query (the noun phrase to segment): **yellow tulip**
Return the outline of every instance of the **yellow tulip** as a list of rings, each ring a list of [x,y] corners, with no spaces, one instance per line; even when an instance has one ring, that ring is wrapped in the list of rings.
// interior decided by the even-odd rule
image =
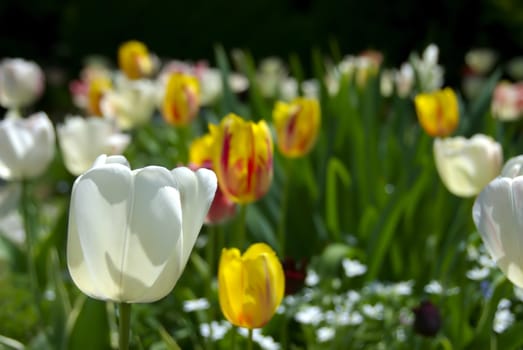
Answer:
[[[121,45],[118,51],[118,59],[119,67],[129,79],[134,80],[142,78],[151,74],[154,67],[153,61],[145,44],[135,40],[129,41]]]
[[[319,103],[316,99],[304,98],[296,98],[291,103],[277,102],[273,111],[273,118],[277,136],[277,145],[282,154],[291,158],[303,156],[308,153],[315,143],[320,125],[321,121],[321,115]]]
[[[172,73],[168,79],[162,105],[162,113],[164,118],[167,122],[176,126],[184,126],[190,123],[196,116],[198,112],[200,102],[200,90],[197,78],[193,76],[181,73]]]
[[[204,165],[212,163],[212,151],[214,143],[214,140],[211,134],[207,134],[203,136],[194,140],[191,144],[189,150],[189,163],[197,167],[206,166]]]
[[[243,204],[252,202],[260,198],[268,191],[272,181],[273,169],[273,143],[271,134],[267,123],[263,120],[257,123],[245,121],[240,117],[234,114],[229,114],[224,118],[219,126],[209,125],[210,131],[215,143],[213,147],[213,165],[218,176],[220,188],[232,201]]]
[[[455,93],[450,87],[430,93],[426,93],[418,94],[415,98],[415,106],[419,122],[427,134],[434,137],[444,137],[449,135],[457,128],[459,120],[459,111],[457,98]]]
[[[222,312],[229,322],[237,326],[251,329],[263,327],[272,317],[283,299],[284,293],[285,278],[282,266],[274,251],[267,245],[263,243],[258,243],[250,246],[242,256],[239,250],[235,248],[222,250],[218,273],[219,293],[219,300]]]
[[[110,79],[105,76],[100,76],[94,78],[89,82],[87,94],[88,100],[87,105],[87,109],[89,113],[95,116],[102,116],[103,114],[100,105],[101,100],[106,92],[112,88],[112,84]]]

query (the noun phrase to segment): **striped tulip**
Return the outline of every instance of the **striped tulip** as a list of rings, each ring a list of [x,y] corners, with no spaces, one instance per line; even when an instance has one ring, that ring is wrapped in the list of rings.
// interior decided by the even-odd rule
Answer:
[[[263,120],[257,123],[246,121],[234,114],[229,114],[224,118],[219,126],[210,125],[210,131],[215,143],[213,151],[213,164],[217,173],[220,188],[233,202],[244,204],[252,202],[262,197],[268,191],[272,181],[273,171],[273,143],[271,134],[267,123]]]
[[[263,243],[257,243],[250,246],[242,256],[239,250],[235,248],[222,250],[218,271],[219,299],[221,309],[226,319],[234,325],[251,329],[263,327],[272,317],[283,299],[285,284],[285,278],[282,266],[274,251],[267,245]]]
[[[171,73],[168,78],[162,103],[162,113],[165,120],[170,124],[177,126],[184,126],[189,124],[197,115],[199,108],[200,92],[198,80],[196,77],[187,74],[179,73]]]
[[[459,121],[459,112],[458,101],[455,93],[450,87],[430,93],[423,93],[416,96],[414,101],[419,122],[427,134],[434,137],[444,137],[450,135],[457,128]]]
[[[302,156],[308,153],[315,143],[320,125],[321,121],[321,115],[319,103],[316,99],[304,98],[295,98],[291,103],[277,102],[273,111],[273,118],[277,136],[277,144],[279,149],[285,156],[293,158]]]
[[[154,68],[154,63],[146,45],[138,41],[133,40],[124,43],[119,47],[118,54],[118,62],[120,70],[125,74],[128,79],[134,80],[142,78],[150,75]]]

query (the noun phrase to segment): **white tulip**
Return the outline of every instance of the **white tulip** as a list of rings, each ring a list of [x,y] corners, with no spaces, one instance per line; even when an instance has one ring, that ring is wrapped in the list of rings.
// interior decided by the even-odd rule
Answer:
[[[115,119],[119,128],[126,130],[145,124],[151,119],[158,103],[159,99],[159,90],[155,83],[149,80],[144,79],[136,80],[129,80],[121,75],[116,78],[116,89],[106,92],[100,103],[102,114],[107,117]]]
[[[67,252],[68,267],[73,280],[80,290],[93,298],[127,303],[152,302],[164,297],[172,290],[183,271],[216,191],[217,179],[211,170],[201,169],[195,172],[182,166],[171,171],[163,167],[153,166],[132,170],[124,156],[111,156],[101,155],[90,170],[78,177],[73,185],[69,217]]]
[[[58,141],[62,152],[65,165],[68,171],[77,176],[88,170],[96,159],[101,154],[121,154],[129,144],[130,140],[130,135],[118,133],[111,120],[95,117],[83,118],[79,116],[68,116],[63,124],[57,126]]]
[[[9,109],[17,109],[31,104],[42,94],[44,87],[44,75],[41,69],[36,63],[19,58],[5,59],[0,62],[0,105]]]
[[[439,139],[435,139],[434,144],[434,155],[437,170],[441,179],[449,191],[455,195],[461,197],[469,197],[477,195],[492,179],[499,175],[502,163],[502,149],[500,144],[494,141],[491,137],[482,134],[478,134],[469,139],[460,136],[451,138]]]
[[[523,155],[509,160],[502,169],[501,175],[487,185],[479,195],[473,206],[473,219],[487,249],[493,259],[510,281],[519,287],[523,287],[523,256],[522,252],[523,240],[521,233],[523,229]]]
[[[23,119],[12,116],[7,116],[4,120],[0,122],[0,178],[7,180],[16,180],[33,178],[42,174],[47,168],[54,156],[55,148],[55,135],[53,126],[45,112],[40,112]]]

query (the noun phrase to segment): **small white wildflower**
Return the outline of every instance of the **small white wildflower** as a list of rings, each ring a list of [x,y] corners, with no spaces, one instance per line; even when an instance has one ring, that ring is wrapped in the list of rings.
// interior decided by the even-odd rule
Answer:
[[[355,291],[351,290],[347,292],[346,296],[346,303],[351,305],[357,302],[361,299],[361,294]]]
[[[362,311],[367,317],[378,320],[382,320],[383,318],[384,306],[380,303],[374,304],[376,305],[364,304],[362,307]]]
[[[363,316],[358,312],[351,312],[349,318],[349,325],[358,325],[362,323],[363,321]]]
[[[435,280],[432,280],[431,282],[424,287],[424,291],[429,294],[436,294],[438,295],[442,293],[443,292],[443,288],[440,282]]]
[[[330,327],[322,327],[316,330],[316,336],[318,340],[318,342],[322,343],[330,340],[335,337],[335,332],[334,328]]]
[[[502,333],[512,325],[515,319],[514,315],[512,313],[509,309],[501,309],[496,311],[493,323],[493,330],[497,333]]]
[[[210,305],[208,300],[204,298],[199,298],[201,299],[190,300],[184,301],[183,306],[183,310],[186,312],[191,312],[208,309]]]
[[[298,311],[295,315],[295,320],[300,323],[305,324],[309,324],[316,325],[323,320],[323,314],[321,309],[317,306],[307,306]]]
[[[496,263],[494,261],[489,255],[485,254],[481,254],[478,259],[478,263],[483,266],[486,267],[490,268],[494,268],[496,267]]]
[[[414,283],[413,281],[403,281],[405,282],[400,282],[393,286],[393,293],[399,295],[410,295],[412,294],[412,290]]]
[[[223,321],[221,322],[213,321],[210,323],[202,323],[199,327],[200,333],[204,338],[208,338],[212,335],[212,340],[218,340],[222,339],[227,332],[231,327],[230,323]]]
[[[483,268],[474,268],[468,271],[467,270],[466,277],[472,280],[482,280],[486,278],[489,275],[490,269],[486,267],[481,267]]]
[[[400,328],[396,330],[395,335],[397,340],[401,342],[403,342],[405,341],[407,337],[406,336],[405,330],[401,328]]]
[[[263,335],[261,329],[254,329],[253,332],[253,341],[259,344],[262,349],[267,350],[280,350],[280,346],[277,342],[276,343],[272,337]]]
[[[319,282],[319,276],[314,270],[310,269],[309,269],[305,280],[305,284],[308,286],[314,286],[318,284]]]
[[[448,296],[455,295],[459,293],[460,291],[460,287],[456,286],[455,287],[449,288],[447,289],[446,294]]]
[[[346,258],[342,260],[342,265],[344,269],[346,276],[350,278],[353,277],[365,274],[367,270],[367,266],[361,263],[357,260],[353,260],[348,258]]]

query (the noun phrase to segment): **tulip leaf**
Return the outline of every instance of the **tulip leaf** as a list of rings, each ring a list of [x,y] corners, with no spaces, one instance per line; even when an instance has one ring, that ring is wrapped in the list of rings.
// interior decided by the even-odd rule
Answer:
[[[0,335],[0,349],[3,349],[3,346],[6,346],[8,350],[9,349],[20,350],[24,350],[25,348],[24,344],[23,344],[16,340],[5,336]]]
[[[174,339],[165,329],[165,328],[159,325],[158,330],[158,331],[168,350],[182,350]]]
[[[497,348],[505,350],[520,349],[523,345],[523,322],[517,322],[504,332],[498,336]]]
[[[67,349],[83,349],[87,348],[104,350],[105,349],[111,349],[110,342],[109,322],[105,302],[99,301],[81,295],[78,296],[72,311],[69,316],[67,324]]]
[[[329,160],[327,167],[327,172],[325,208],[325,213],[327,226],[333,235],[333,240],[341,241],[338,211],[340,206],[338,204],[338,193],[345,193],[339,190],[338,191],[337,180],[338,177],[341,181],[343,189],[347,190],[351,183],[351,177],[349,172],[340,160],[332,156]]]
[[[216,45],[214,49],[215,53],[216,60],[217,66],[221,73],[223,93],[222,104],[222,111],[221,111],[223,115],[230,113],[241,113],[236,109],[239,103],[236,97],[232,91],[229,83],[230,69],[229,63],[224,49],[222,45]]]

